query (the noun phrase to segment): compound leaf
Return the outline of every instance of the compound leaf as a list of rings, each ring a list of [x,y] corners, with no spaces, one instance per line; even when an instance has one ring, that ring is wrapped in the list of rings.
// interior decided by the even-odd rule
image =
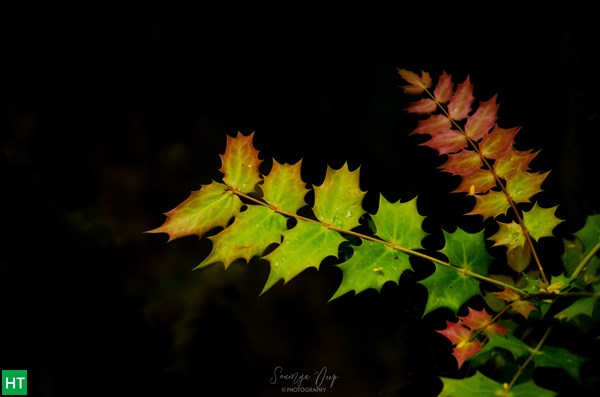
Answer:
[[[550,346],[545,346],[533,357],[533,361],[536,367],[545,367],[560,368],[567,372],[571,377],[580,382],[580,369],[583,363],[589,360],[588,359],[575,354],[567,349]]]

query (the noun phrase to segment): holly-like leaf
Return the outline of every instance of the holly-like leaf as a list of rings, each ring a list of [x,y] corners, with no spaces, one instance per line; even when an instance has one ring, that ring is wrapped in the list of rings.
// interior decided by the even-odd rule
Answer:
[[[428,98],[424,98],[417,101],[414,101],[409,104],[409,106],[403,109],[410,113],[421,114],[429,114],[433,112],[437,109],[437,103],[432,99]]]
[[[398,69],[398,73],[403,79],[409,83],[409,85],[402,86],[404,93],[412,95],[417,95],[423,93],[425,89],[429,88],[432,84],[432,80],[428,72],[421,71],[421,76],[411,71],[404,69]]]
[[[572,321],[576,316],[582,315],[592,317],[595,308],[599,298],[596,296],[589,297],[585,297],[575,300],[572,304],[555,315],[555,319],[561,320]]]
[[[492,131],[488,135],[484,136],[479,146],[480,151],[483,156],[489,159],[505,158],[506,154],[514,146],[514,138],[521,127],[516,127],[505,129],[496,125]]]
[[[527,357],[533,349],[511,333],[507,333],[504,335],[489,333],[488,336],[488,341],[482,350],[482,354],[493,349],[498,348],[504,349],[508,351],[512,354],[515,359],[518,359],[522,357]]]
[[[218,227],[226,227],[232,217],[238,214],[243,204],[239,198],[224,184],[213,181],[211,184],[202,186],[198,191],[194,191],[186,200],[170,211],[164,214],[168,217],[163,225],[152,230],[147,231],[146,233],[165,233],[169,235],[169,241],[182,237],[192,235],[203,236],[209,231]]]
[[[404,270],[411,269],[409,258],[406,254],[393,249],[386,245],[376,242],[364,240],[360,246],[352,246],[353,254],[350,259],[338,265],[343,273],[343,279],[338,289],[330,300],[335,299],[351,291],[355,291],[356,294],[371,288],[380,291],[382,287],[386,282],[391,281],[397,284],[401,275]]]
[[[493,154],[487,153],[486,157],[495,159],[493,167],[495,171],[501,178],[510,179],[515,175],[525,171],[529,170],[529,166],[532,160],[536,157],[539,152],[523,151],[519,151],[510,145],[506,151],[497,151]],[[491,148],[485,152],[492,152]]]
[[[381,239],[393,244],[412,249],[422,248],[421,241],[426,235],[422,228],[422,224],[425,217],[420,215],[417,209],[417,197],[405,202],[389,203],[381,194],[377,213],[371,216],[374,222],[376,229],[376,233]]]
[[[536,367],[545,367],[560,368],[564,370],[572,377],[580,383],[580,368],[588,359],[575,354],[567,349],[550,346],[544,346],[538,354],[534,355],[533,360]]]
[[[259,167],[262,161],[258,157],[258,152],[254,147],[252,142],[254,133],[245,136],[239,132],[236,137],[227,136],[226,148],[224,154],[220,156],[222,161],[222,166],[219,170],[224,174],[223,182],[230,187],[234,188],[243,193],[253,193],[256,185],[261,179],[259,171]]]
[[[439,168],[446,172],[456,175],[463,175],[471,173],[481,168],[483,165],[480,155],[474,151],[468,150],[461,150],[460,152],[448,154],[447,157],[447,161],[441,166]]]
[[[552,232],[555,227],[563,221],[555,216],[555,213],[557,206],[549,208],[542,208],[535,203],[531,210],[523,212],[523,221],[532,238],[538,240],[543,237],[551,237],[553,236]]]
[[[584,227],[578,231],[573,234],[583,243],[585,253],[589,252],[600,243],[600,214],[595,214],[587,217]]]
[[[302,207],[306,205],[304,198],[308,190],[305,183],[301,180],[301,160],[295,164],[281,164],[273,159],[273,165],[269,174],[264,177],[264,181],[262,188],[264,195],[263,197],[266,202],[275,208],[281,210],[294,214]]]
[[[480,103],[478,108],[473,115],[469,117],[465,125],[465,133],[473,140],[478,141],[487,136],[489,132],[495,124],[498,117],[497,114],[499,106],[496,102],[496,95],[489,100]]]
[[[512,198],[516,203],[525,202],[530,202],[530,199],[536,194],[542,191],[541,186],[543,182],[549,173],[550,172],[540,173],[534,173],[522,171],[506,176],[506,189]]]
[[[491,190],[484,194],[479,194],[475,195],[475,207],[467,215],[481,215],[484,220],[488,218],[494,218],[499,215],[505,214],[510,207],[508,200],[505,194],[501,192]]]
[[[462,192],[463,193],[467,193],[471,195],[485,193],[491,189],[496,186],[496,181],[493,175],[490,171],[482,169],[477,169],[475,171],[463,176],[461,182],[457,188],[452,191],[456,193]]]
[[[295,227],[283,232],[283,241],[276,249],[264,257],[270,264],[270,272],[265,286],[261,294],[265,292],[273,286],[277,281],[282,280],[286,283],[303,271],[311,267],[318,269],[321,263],[326,257],[331,256],[337,257],[339,245],[346,240],[338,233],[329,229],[321,224],[314,222],[299,220]]]
[[[470,82],[470,78],[468,75],[464,82],[458,84],[457,88],[453,96],[448,105],[448,113],[453,120],[460,121],[467,117],[471,111],[471,107],[474,100],[473,91],[474,87]]]
[[[453,345],[457,345],[468,342],[471,338],[472,334],[472,330],[464,326],[461,322],[457,322],[457,323],[446,320],[446,328],[442,330],[435,330],[439,333],[446,337]]]
[[[443,71],[439,78],[434,91],[434,96],[438,102],[444,104],[451,100],[454,93],[454,85],[451,78],[451,75]]]
[[[506,223],[502,222],[498,222],[499,230],[493,235],[489,239],[495,242],[494,246],[504,245],[510,250],[516,247],[523,247],[526,242],[522,229],[516,222]]]
[[[314,187],[315,203],[313,207],[313,211],[318,220],[327,225],[331,225],[344,230],[349,230],[359,225],[359,219],[365,212],[362,207],[362,201],[366,193],[360,190],[359,181],[359,168],[353,171],[349,171],[347,162],[341,168],[335,170],[328,166],[325,178],[322,184]]]
[[[239,214],[231,225],[217,234],[209,238],[213,244],[212,250],[208,257],[200,264],[195,268],[201,268],[217,262],[223,263],[226,269],[235,259],[243,258],[248,261],[255,256],[261,256],[264,251],[269,245],[281,242],[281,235],[287,228],[287,219],[283,216],[266,207],[260,206],[249,206],[246,211]]]
[[[557,395],[554,391],[541,388],[535,384],[533,380],[518,384],[512,387],[510,391],[506,390],[504,384],[497,382],[477,371],[474,375],[463,379],[457,379],[441,377],[443,384],[443,388],[438,397],[491,396],[529,397],[533,396],[540,397],[553,397]]]
[[[438,151],[439,155],[441,155],[458,152],[467,146],[468,142],[465,136],[455,130],[449,129],[447,130],[438,132],[431,137],[431,139],[420,144],[422,146],[427,146]]]
[[[463,272],[438,265],[434,273],[420,282],[428,289],[428,298],[424,315],[438,308],[446,307],[456,313],[465,302],[474,296],[481,295],[478,279],[467,276]],[[471,234],[458,228],[454,233],[444,232],[446,244],[442,251],[448,258],[450,263],[458,268],[481,274],[487,274],[489,266],[493,259],[487,252],[483,236],[483,231]]]
[[[481,329],[487,332],[503,335],[509,330],[497,322],[492,322],[493,318],[485,309],[478,311],[468,306],[469,313],[467,316],[459,317],[460,323],[472,330],[479,330]]]

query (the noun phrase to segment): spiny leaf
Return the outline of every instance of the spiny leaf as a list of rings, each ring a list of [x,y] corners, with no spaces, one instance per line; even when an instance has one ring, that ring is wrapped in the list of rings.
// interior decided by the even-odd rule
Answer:
[[[517,151],[514,147],[510,146],[508,150],[495,152],[498,154],[494,156],[495,160],[493,167],[495,171],[501,178],[508,179],[512,178],[516,174],[529,170],[529,166],[532,160],[536,157],[539,152],[523,151]]]
[[[528,211],[523,211],[523,221],[532,238],[538,240],[543,237],[553,237],[552,230],[564,220],[559,219],[554,215],[556,210],[557,206],[549,208],[542,208],[535,203],[532,209]]]
[[[424,98],[417,101],[414,101],[409,104],[409,106],[403,109],[410,113],[421,114],[429,114],[433,112],[437,109],[437,105],[435,101],[429,98]]]
[[[281,164],[273,159],[273,165],[269,174],[264,177],[264,181],[262,188],[264,195],[263,197],[266,202],[275,208],[281,210],[294,214],[302,207],[306,205],[304,198],[309,189],[306,188],[306,184],[301,180],[301,160],[292,165],[288,164]]]
[[[398,72],[401,77],[409,83],[409,85],[403,86],[401,87],[405,93],[412,95],[417,95],[423,93],[423,91],[431,86],[432,82],[430,75],[426,72],[422,71],[420,76],[414,72],[403,69],[398,69]]]
[[[589,360],[588,359],[575,354],[567,349],[550,346],[544,346],[539,353],[534,356],[533,361],[536,367],[545,367],[560,368],[564,370],[572,377],[580,383],[580,369],[583,363]]]
[[[462,150],[455,153],[451,153],[447,155],[447,161],[441,166],[439,168],[446,172],[456,175],[465,175],[481,168],[483,165],[481,158],[475,151],[466,150]]]
[[[587,217],[585,224],[582,229],[581,229],[573,234],[583,243],[585,253],[590,252],[590,250],[600,243],[600,214],[595,214]]]
[[[499,106],[496,102],[496,95],[489,100],[480,103],[479,107],[471,117],[469,117],[465,125],[465,132],[472,140],[478,141],[487,136],[490,130],[495,124],[498,117],[497,114]]]
[[[549,173],[550,172],[540,173],[533,173],[521,171],[507,176],[506,189],[512,198],[516,203],[525,202],[530,202],[530,199],[536,194],[542,191],[541,186],[543,182]]]
[[[481,215],[484,220],[488,218],[494,218],[499,215],[506,213],[510,206],[505,194],[501,192],[491,190],[485,194],[475,194],[475,207],[467,215]]]
[[[526,242],[523,232],[522,228],[516,222],[506,223],[502,222],[498,222],[499,230],[493,235],[488,239],[495,242],[493,246],[498,246],[502,245],[506,246],[508,250],[512,249],[516,247],[523,247]]]
[[[252,141],[254,133],[245,136],[239,132],[236,137],[227,136],[227,141],[225,153],[220,156],[222,161],[222,166],[220,170],[224,175],[223,182],[227,185],[243,193],[253,193],[256,185],[261,179],[259,171],[259,167],[262,161],[258,157],[258,152],[253,146]]]
[[[507,129],[502,128],[496,125],[492,131],[486,136],[484,136],[479,146],[479,148],[483,156],[489,159],[494,159],[501,158],[514,146],[514,138],[521,127],[515,127]]]
[[[438,397],[465,397],[469,396],[494,397],[529,397],[533,396],[540,397],[553,397],[557,395],[555,392],[541,388],[535,384],[532,380],[516,385],[509,391],[505,389],[504,385],[489,378],[477,371],[474,375],[463,379],[456,379],[441,377],[443,384],[443,388]]]
[[[484,308],[480,311],[474,309],[468,306],[469,314],[466,316],[459,317],[460,323],[472,330],[477,330],[482,329],[488,332],[504,335],[508,330],[497,322],[492,322],[492,317]]]
[[[471,195],[485,193],[497,185],[493,175],[490,171],[482,169],[478,169],[466,175],[463,175],[461,182],[457,188],[452,192],[459,193],[467,193]]]
[[[239,198],[224,184],[213,181],[211,184],[202,186],[198,191],[194,191],[187,199],[172,210],[166,213],[167,219],[162,226],[146,232],[149,233],[167,233],[169,236],[169,241],[182,237],[190,235],[197,235],[201,237],[209,231],[217,227],[225,227],[231,219],[233,217],[238,214],[243,204]]]
[[[555,319],[562,320],[571,321],[576,317],[580,315],[591,317],[595,308],[599,298],[596,295],[591,297],[584,297],[576,300],[569,306],[555,315]]]
[[[321,224],[314,222],[299,220],[295,227],[289,230],[283,231],[283,242],[273,251],[263,258],[270,262],[270,272],[265,286],[261,294],[265,292],[273,286],[277,281],[282,280],[286,283],[303,271],[308,268],[313,267],[318,269],[322,261],[329,256],[333,256],[337,257],[339,245],[345,240],[340,234],[327,228]]]
[[[470,78],[468,75],[463,83],[458,84],[457,88],[451,100],[448,105],[448,113],[453,120],[460,121],[467,117],[471,111],[471,107],[474,100],[473,91],[473,86],[470,82]]]
[[[428,299],[423,316],[436,309],[444,307],[456,312],[465,302],[474,296],[481,295],[481,291],[479,287],[479,281],[466,275],[460,271],[441,266],[437,266],[434,273],[420,282],[428,289]],[[483,231],[471,234],[457,228],[456,232],[452,233],[444,232],[446,242],[445,247],[440,251],[448,257],[450,263],[459,268],[481,274],[487,274],[489,265],[493,259],[486,251],[483,236]]]
[[[270,245],[274,243],[280,243],[282,234],[287,228],[287,221],[285,217],[277,213],[266,207],[253,205],[248,207],[247,210],[239,214],[231,225],[217,234],[209,238],[213,244],[212,250],[208,257],[200,264],[195,268],[201,268],[217,262],[222,262],[226,269],[235,259],[242,258],[248,261],[255,256],[261,256],[265,249]]]
[[[391,281],[397,284],[403,271],[411,268],[408,255],[393,249],[388,246],[381,243],[364,240],[360,246],[352,246],[353,254],[350,259],[338,265],[343,273],[343,279],[338,289],[330,300],[333,300],[351,291],[355,291],[356,294],[371,288],[380,291],[382,287],[386,282]]]
[[[491,333],[487,335],[489,338],[482,351],[484,353],[495,348],[501,348],[509,351],[516,360],[522,357],[527,357],[533,349],[511,333],[503,335]]]
[[[360,190],[359,181],[359,168],[354,171],[350,171],[346,162],[340,169],[335,170],[328,166],[325,178],[322,184],[314,187],[315,201],[313,209],[315,215],[319,220],[325,224],[334,226],[341,229],[349,230],[359,225],[359,219],[365,212],[362,207],[362,201],[366,193]]]
[[[422,248],[421,241],[426,235],[422,228],[422,224],[425,217],[419,214],[417,208],[417,197],[403,203],[399,201],[395,203],[389,203],[381,194],[377,213],[371,216],[376,227],[376,235],[388,242],[407,248],[413,249]]]
[[[438,102],[444,104],[451,100],[454,93],[453,88],[454,90],[454,85],[452,81],[451,76],[444,71],[439,78],[434,91],[434,96]]]

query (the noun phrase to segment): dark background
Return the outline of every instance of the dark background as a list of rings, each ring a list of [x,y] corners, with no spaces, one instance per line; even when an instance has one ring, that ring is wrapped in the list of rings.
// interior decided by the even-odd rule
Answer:
[[[279,395],[279,387],[292,384],[269,384],[274,369],[310,374],[323,367],[340,377],[326,395],[353,396],[434,395],[442,388],[438,376],[452,374],[453,362],[447,342],[433,330],[443,325],[443,316],[421,318],[427,293],[408,275],[397,286],[388,283],[379,294],[371,290],[327,303],[342,278],[332,259],[259,297],[268,273],[268,264],[257,261],[190,271],[208,254],[209,242],[189,236],[166,244],[167,236],[142,233],[163,223],[164,213],[183,201],[194,190],[216,178],[227,135],[255,133],[254,143],[263,156],[291,163],[303,158],[303,180],[319,185],[327,164],[337,168],[347,160],[352,169],[360,165],[363,190],[369,190],[365,205],[371,211],[380,192],[390,201],[407,200],[419,194],[419,211],[428,217],[430,232],[462,224],[465,202],[462,196],[448,194],[458,182],[435,168],[444,162],[430,149],[418,146],[419,137],[409,136],[417,120],[402,111],[409,99],[402,93],[397,68],[429,71],[435,78],[445,69],[461,83],[469,74],[478,99],[485,100],[498,93],[500,127],[524,126],[517,136],[517,149],[543,149],[532,165],[538,171],[552,170],[539,200],[548,205],[560,204],[557,215],[564,220],[556,232],[568,234],[582,227],[586,216],[599,210],[592,190],[597,173],[598,89],[597,33],[592,10],[560,8],[526,13],[519,8],[471,12],[430,5],[333,7],[226,5],[219,9],[158,1],[89,5],[29,5],[4,11],[0,148],[1,202],[3,235],[0,255],[1,369],[29,369],[30,395],[51,396],[98,395]]]

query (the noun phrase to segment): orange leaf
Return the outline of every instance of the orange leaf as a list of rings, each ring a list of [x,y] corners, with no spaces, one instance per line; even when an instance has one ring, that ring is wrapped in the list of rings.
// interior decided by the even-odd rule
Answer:
[[[458,85],[457,89],[448,105],[448,111],[452,119],[457,120],[461,120],[467,117],[471,111],[471,107],[474,100],[473,91],[473,86],[470,82],[469,76],[468,75],[464,82]]]
[[[431,86],[432,82],[430,75],[427,72],[421,71],[421,76],[413,72],[403,69],[399,69],[398,71],[400,75],[403,79],[409,83],[409,85],[403,86],[401,87],[405,93],[412,95],[417,95],[423,93],[425,89],[429,88]]]

